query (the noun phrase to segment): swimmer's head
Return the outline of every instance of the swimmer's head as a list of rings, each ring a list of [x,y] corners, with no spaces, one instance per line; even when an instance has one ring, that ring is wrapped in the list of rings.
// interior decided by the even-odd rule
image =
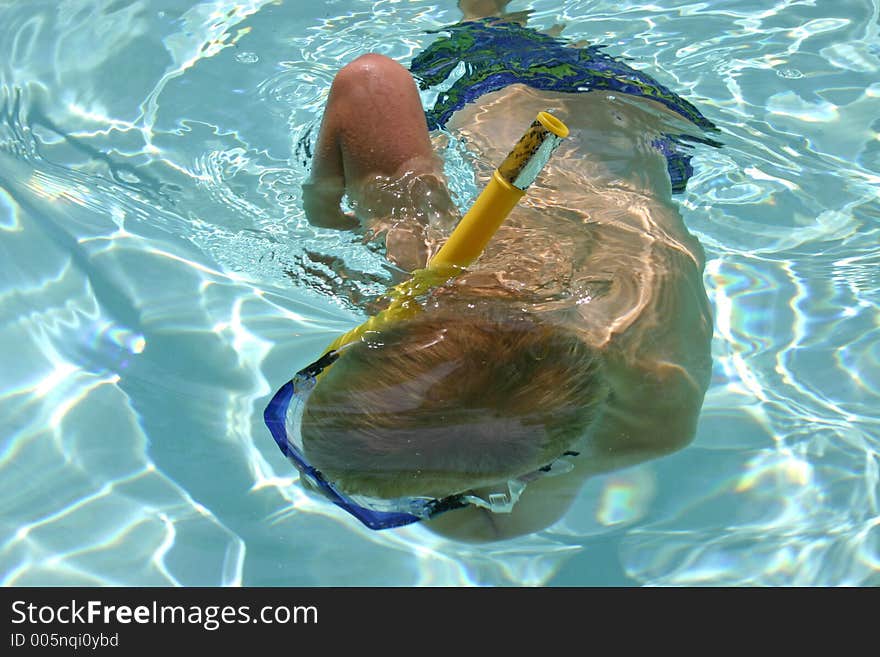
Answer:
[[[441,497],[493,484],[533,472],[555,461],[587,431],[608,391],[595,353],[572,333],[524,319],[499,323],[491,320],[440,320],[427,314],[388,327],[374,340],[351,345],[325,373],[306,401],[302,421],[303,450],[309,462],[346,493],[388,498],[407,496]]]

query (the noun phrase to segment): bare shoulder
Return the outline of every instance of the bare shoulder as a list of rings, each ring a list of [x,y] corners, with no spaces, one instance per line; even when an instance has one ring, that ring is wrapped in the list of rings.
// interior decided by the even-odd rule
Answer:
[[[681,255],[682,266],[667,269],[645,293],[646,300],[637,317],[620,333],[613,336],[602,348],[605,372],[611,390],[602,415],[588,437],[589,459],[582,460],[580,471],[583,476],[610,471],[662,456],[684,448],[693,440],[712,369],[711,346],[713,327],[710,308],[701,276],[701,267]]]

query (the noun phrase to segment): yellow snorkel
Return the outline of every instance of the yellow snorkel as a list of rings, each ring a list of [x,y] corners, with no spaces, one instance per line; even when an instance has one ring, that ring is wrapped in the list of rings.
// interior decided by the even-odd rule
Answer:
[[[494,234],[546,164],[556,147],[568,134],[568,129],[563,122],[547,112],[540,112],[536,119],[494,173],[486,187],[459,223],[448,240],[428,265],[428,269],[439,267],[454,267],[465,268],[478,258]]]
[[[389,290],[390,305],[384,310],[335,340],[326,351],[332,351],[357,340],[370,331],[377,331],[389,324],[412,316],[419,312],[418,296],[457,275],[477,259],[495,233],[549,160],[552,153],[569,132],[564,123],[547,112],[541,112],[494,173],[488,184],[456,227],[447,241],[424,269],[413,271],[413,277]]]

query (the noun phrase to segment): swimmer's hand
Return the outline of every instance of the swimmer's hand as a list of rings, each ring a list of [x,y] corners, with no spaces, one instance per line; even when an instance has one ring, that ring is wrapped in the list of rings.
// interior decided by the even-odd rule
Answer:
[[[303,206],[307,220],[313,226],[338,230],[353,230],[359,228],[360,223],[354,215],[342,212],[340,204],[345,188],[340,184],[307,182],[302,184]]]

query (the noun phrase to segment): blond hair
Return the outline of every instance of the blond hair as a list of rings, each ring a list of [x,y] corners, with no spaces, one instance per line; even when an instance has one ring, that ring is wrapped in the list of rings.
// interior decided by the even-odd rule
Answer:
[[[305,406],[302,425],[303,448],[310,462],[346,492],[389,498],[407,495],[445,495],[501,481],[538,469],[557,458],[586,431],[607,391],[595,352],[573,333],[524,317],[501,322],[483,319],[442,319],[426,315],[393,325],[371,341],[351,345],[322,377]]]

